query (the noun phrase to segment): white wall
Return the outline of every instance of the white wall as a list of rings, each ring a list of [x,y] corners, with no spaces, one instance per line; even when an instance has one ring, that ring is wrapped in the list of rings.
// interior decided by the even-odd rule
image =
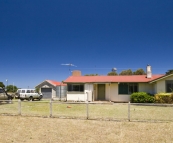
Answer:
[[[70,101],[70,100],[75,101],[87,101],[87,93],[88,95],[88,99],[89,101],[93,101],[97,100],[97,84],[85,84],[84,87],[85,88],[84,93],[75,93],[77,94],[71,93],[67,93],[67,100]],[[108,101],[125,102],[129,102],[130,100],[130,95],[128,94],[118,94],[118,83],[110,83],[106,84],[105,85],[105,99]],[[139,83],[138,87],[140,92],[147,92],[152,94],[156,94],[154,93],[158,92],[158,88],[161,91],[165,91],[165,80],[161,81],[160,80],[157,84],[153,83],[154,84],[144,83]],[[166,79],[167,80],[173,80],[173,77]]]
[[[168,80],[173,80],[173,76],[169,77],[168,77],[164,79],[160,80],[156,82],[156,93],[165,92],[166,92],[166,88],[165,90],[166,86],[165,82],[166,83],[165,81]]]
[[[129,102],[130,100],[130,95],[128,94],[119,94],[118,97],[118,102]]]
[[[78,94],[67,93],[67,101],[87,101],[87,94],[86,93]]]
[[[84,87],[84,93],[72,93],[68,92],[67,95],[67,101],[88,101],[86,100],[91,101],[94,99],[93,94],[93,88],[94,90],[93,84],[85,84]]]
[[[106,84],[106,100],[114,101],[118,100],[118,84],[116,83],[109,83],[111,84]]]
[[[94,86],[93,84],[85,84],[85,92],[87,95],[87,97],[86,102],[88,100],[89,101],[93,101],[94,97],[93,98]]]
[[[52,87],[52,98],[56,98],[56,92]]]
[[[128,95],[118,94],[118,83],[110,83],[110,87],[109,84],[106,84],[106,100],[110,101],[123,102],[129,102],[130,100],[130,95],[126,94]]]
[[[138,86],[139,89],[137,90],[140,92],[144,92],[148,93],[155,94],[154,85],[155,84],[143,83],[139,83]]]

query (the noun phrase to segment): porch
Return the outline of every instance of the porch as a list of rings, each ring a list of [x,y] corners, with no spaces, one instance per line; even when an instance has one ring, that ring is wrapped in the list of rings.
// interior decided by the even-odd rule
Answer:
[[[83,85],[84,86],[82,91],[78,92],[77,91],[73,92],[67,92],[67,101],[88,101],[93,102],[98,101],[102,102],[105,101],[111,102],[109,101],[118,102],[128,102],[130,100],[130,96],[127,94],[119,94],[118,91],[118,83],[88,83]]]

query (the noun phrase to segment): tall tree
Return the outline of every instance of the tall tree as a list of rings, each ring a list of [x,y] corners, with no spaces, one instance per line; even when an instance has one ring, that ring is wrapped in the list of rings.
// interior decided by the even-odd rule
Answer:
[[[13,85],[8,85],[7,88],[7,92],[16,92],[17,91],[17,87]]]
[[[5,86],[2,81],[1,83],[0,81],[0,87],[4,88]]]
[[[115,72],[117,71],[114,71],[110,72],[106,75],[110,76],[114,76],[119,75]]]
[[[144,70],[142,69],[138,69],[134,72],[132,73],[135,75],[145,75],[146,74]]]
[[[169,70],[166,72],[166,75],[173,74],[173,69]]]
[[[83,76],[98,76],[98,74],[86,74]]]
[[[129,69],[127,70],[120,71],[122,72],[118,75],[133,75],[133,73],[131,69]]]

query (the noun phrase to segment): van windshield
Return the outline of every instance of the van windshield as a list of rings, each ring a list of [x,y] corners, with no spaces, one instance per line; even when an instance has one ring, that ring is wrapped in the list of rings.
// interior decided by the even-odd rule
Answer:
[[[22,91],[20,90],[16,91],[19,93]]]

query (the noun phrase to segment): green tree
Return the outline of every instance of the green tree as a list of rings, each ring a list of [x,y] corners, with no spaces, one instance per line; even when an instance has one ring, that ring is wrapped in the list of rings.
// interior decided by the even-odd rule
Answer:
[[[129,69],[127,70],[120,71],[122,72],[118,75],[133,75],[133,73],[131,69]]]
[[[12,85],[8,85],[7,88],[7,92],[16,92],[18,88],[17,87]]]
[[[166,72],[166,75],[173,74],[173,69],[169,70]]]
[[[134,72],[132,73],[135,75],[145,75],[146,74],[144,70],[142,69],[138,69]]]
[[[5,86],[2,81],[1,83],[0,81],[0,87],[4,88]]]
[[[36,87],[38,88],[35,88],[35,90],[38,94],[40,90],[40,88]]]
[[[114,71],[110,72],[106,75],[110,76],[114,76],[119,75],[115,72],[117,71]]]
[[[86,74],[83,76],[98,76],[98,74]]]

